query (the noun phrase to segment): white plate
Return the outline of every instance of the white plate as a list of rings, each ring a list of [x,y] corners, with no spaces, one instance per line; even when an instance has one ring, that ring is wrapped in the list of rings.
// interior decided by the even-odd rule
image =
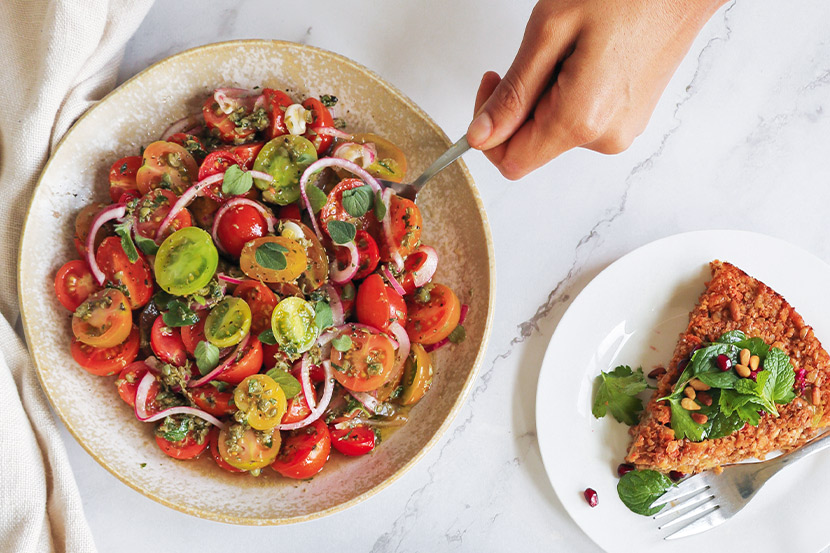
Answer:
[[[823,522],[823,514],[830,511],[830,455],[825,450],[776,475],[744,510],[715,530],[684,539],[663,541],[669,530],[658,532],[656,520],[631,513],[618,498],[616,467],[623,460],[629,442],[628,427],[609,416],[598,420],[591,415],[593,381],[601,370],[607,371],[620,364],[643,367],[645,373],[670,361],[678,335],[688,325],[688,316],[711,273],[707,264],[715,259],[731,262],[783,295],[812,327],[820,340],[830,345],[830,266],[812,254],[778,239],[742,231],[703,231],[676,235],[645,245],[614,262],[585,287],[564,315],[549,344],[540,373],[537,392],[537,430],[543,462],[554,489],[568,513],[590,538],[608,552],[659,551],[663,552],[748,551],[755,553],[788,551],[815,552],[830,543],[830,531]],[[598,492],[599,506],[590,509],[582,494],[589,486]]]

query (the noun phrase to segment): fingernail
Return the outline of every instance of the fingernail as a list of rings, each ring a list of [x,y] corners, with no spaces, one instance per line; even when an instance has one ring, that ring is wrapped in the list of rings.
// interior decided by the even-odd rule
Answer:
[[[491,118],[486,111],[478,115],[469,126],[467,133],[468,142],[475,147],[484,143],[490,136],[493,130],[493,123]]]

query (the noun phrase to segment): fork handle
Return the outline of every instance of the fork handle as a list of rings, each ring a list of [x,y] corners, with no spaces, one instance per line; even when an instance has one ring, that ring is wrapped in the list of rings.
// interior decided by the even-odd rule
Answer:
[[[415,188],[416,192],[420,190],[426,182],[470,149],[470,147],[465,134],[443,154],[439,157],[410,185]]]

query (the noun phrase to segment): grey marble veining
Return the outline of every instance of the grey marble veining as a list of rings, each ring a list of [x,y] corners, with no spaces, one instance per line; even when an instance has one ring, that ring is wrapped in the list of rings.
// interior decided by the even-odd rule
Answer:
[[[488,354],[471,395],[447,434],[417,466],[380,494],[351,509],[311,523],[277,528],[240,528],[199,520],[160,506],[124,486],[87,456],[68,434],[64,434],[93,531],[101,551],[171,551],[184,538],[192,550],[219,551],[248,542],[269,544],[269,551],[298,543],[319,551],[338,549],[379,552],[442,551],[598,551],[595,545],[571,522],[548,482],[537,446],[535,413],[536,381],[547,342],[571,301],[598,271],[639,245],[679,232],[708,228],[746,229],[782,237],[830,261],[826,207],[830,205],[830,125],[826,112],[830,88],[830,4],[822,0],[806,0],[796,5],[768,0],[732,2],[719,11],[701,32],[664,94],[645,133],[623,154],[607,157],[584,151],[570,152],[519,183],[506,182],[477,152],[465,157],[480,189],[493,230],[498,272],[496,319]],[[121,81],[153,62],[189,47],[232,38],[277,38],[308,43],[346,55],[378,72],[423,107],[454,138],[466,130],[479,77],[487,68],[503,72],[512,60],[533,2],[485,0],[333,3],[314,0],[292,3],[257,0],[211,2],[159,0],[128,47],[120,72]]]

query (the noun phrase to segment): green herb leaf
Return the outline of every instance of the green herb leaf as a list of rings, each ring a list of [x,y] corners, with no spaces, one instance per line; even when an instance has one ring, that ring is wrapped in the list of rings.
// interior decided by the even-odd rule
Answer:
[[[272,330],[268,329],[259,334],[258,338],[263,344],[270,345],[276,345],[277,343],[276,339]]]
[[[206,341],[200,341],[195,348],[195,356],[197,366],[202,376],[206,375],[218,366],[220,354],[219,348],[215,345]]]
[[[603,372],[596,377],[597,389],[592,408],[593,415],[597,418],[601,418],[605,416],[608,409],[616,420],[631,425],[636,424],[638,414],[643,409],[642,402],[636,395],[646,389],[647,385],[641,367],[634,373],[629,366],[618,366],[611,372],[607,373]]]
[[[634,513],[646,516],[651,516],[659,512],[663,507],[663,505],[654,508],[650,506],[669,489],[674,486],[671,480],[665,475],[653,470],[635,470],[627,473],[621,478],[617,485],[618,494],[622,502]]]
[[[456,344],[463,342],[466,337],[466,328],[459,323],[454,330],[449,334],[448,339],[451,343]]]
[[[332,347],[338,351],[342,352],[346,352],[350,350],[353,344],[351,337],[345,334],[344,334],[337,337],[332,340]]]
[[[134,263],[138,260],[139,256],[131,236],[132,221],[128,220],[115,225],[115,233],[121,237],[121,246],[127,256],[130,263]]]
[[[771,372],[771,379],[774,383],[772,393],[772,399],[775,403],[782,404],[786,404],[792,401],[795,397],[793,386],[795,382],[795,374],[789,362],[789,357],[780,349],[775,347],[770,349],[768,354],[763,363],[763,372]]]
[[[368,184],[347,190],[342,193],[342,204],[346,212],[353,217],[361,217],[367,213],[372,206],[374,195],[372,189]]]
[[[352,223],[336,220],[331,220],[327,222],[327,229],[332,240],[335,244],[342,245],[354,241],[356,234],[356,227]]]
[[[253,185],[253,179],[250,173],[243,171],[238,165],[234,164],[227,168],[224,174],[222,185],[222,192],[226,195],[239,195],[247,193]]]
[[[750,338],[734,344],[739,350],[744,349],[748,349],[751,355],[757,355],[762,359],[769,353],[769,346],[760,338]]]
[[[145,237],[139,234],[136,234],[135,241],[139,249],[146,255],[154,255],[158,252],[159,246],[151,239]]]
[[[329,303],[322,301],[318,301],[315,305],[315,313],[314,322],[320,332],[333,325],[333,315]]]
[[[323,94],[319,97],[322,104],[327,108],[332,107],[337,104],[338,100],[336,96],[328,94]]]
[[[277,270],[282,270],[286,268],[287,262],[284,253],[288,252],[288,249],[278,243],[270,242],[265,242],[256,249],[255,256],[256,262],[261,266],[268,269]]]
[[[166,417],[163,423],[160,427],[160,430],[163,430],[162,435],[163,438],[170,442],[178,442],[184,440],[187,436],[190,425],[190,421],[188,417],[172,418],[174,417]]]
[[[285,394],[286,399],[291,399],[297,396],[301,392],[302,388],[300,382],[289,373],[281,369],[273,368],[265,374],[270,377],[278,384]]]
[[[306,193],[313,212],[316,214],[323,208],[327,201],[327,195],[320,189],[312,183],[308,183],[306,186]]]
[[[670,425],[675,435],[675,439],[679,440],[685,438],[695,442],[700,441],[705,437],[705,430],[704,426],[696,423],[691,417],[690,412],[685,409],[680,405],[681,399],[676,397],[670,397],[669,401],[671,412],[671,421]]]
[[[377,192],[375,196],[374,209],[375,215],[378,221],[382,221],[386,214],[387,209],[386,206],[382,200],[381,193]]]
[[[739,378],[735,372],[731,370],[723,372],[710,372],[702,373],[697,376],[699,380],[713,388],[724,389],[734,389],[735,383]]]
[[[732,344],[746,340],[746,336],[745,333],[739,330],[734,330],[725,333],[718,338],[717,342],[725,344]]]
[[[745,395],[733,390],[722,390],[719,399],[719,406],[724,415],[730,416],[734,413],[742,420],[756,427],[760,419],[760,415],[758,411],[764,408],[753,395]]]
[[[199,318],[197,314],[191,310],[186,303],[178,299],[173,299],[167,303],[167,307],[168,311],[162,314],[163,321],[167,326],[174,327],[190,326],[199,322]]]
[[[170,302],[177,299],[177,297],[163,290],[160,290],[153,295],[153,302],[157,305],[158,309],[162,311],[167,309]]]

